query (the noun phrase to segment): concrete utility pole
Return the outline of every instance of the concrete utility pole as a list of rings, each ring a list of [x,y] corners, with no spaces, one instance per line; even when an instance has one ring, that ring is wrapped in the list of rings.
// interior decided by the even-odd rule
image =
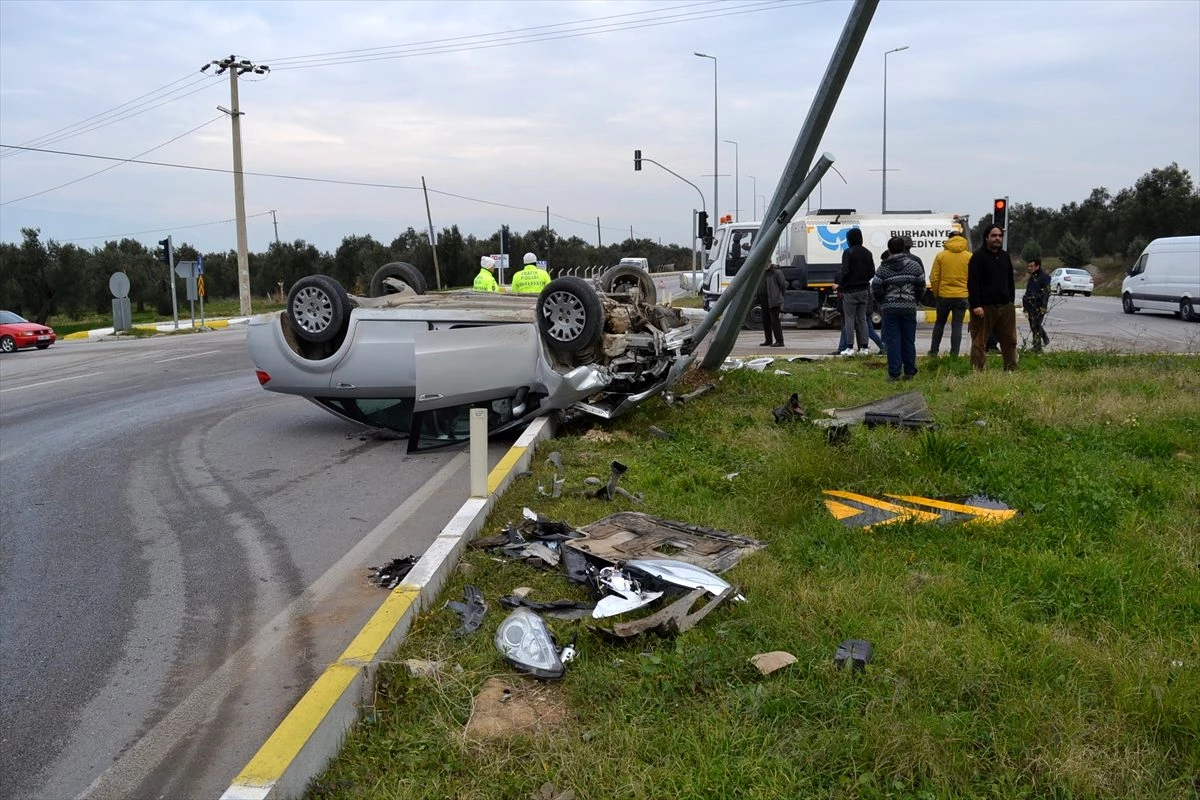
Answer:
[[[271,209],[270,212],[272,216],[273,221],[275,242],[278,246],[280,244],[278,232],[278,227],[276,213],[278,212],[274,209]]]
[[[200,71],[204,72],[214,65],[218,68],[215,74],[220,75],[229,71],[231,92],[231,108],[216,107],[231,116],[232,126],[233,158],[238,271],[240,314],[244,316],[251,314],[251,304],[245,207],[244,200],[244,181],[241,150],[240,117],[242,113],[239,109],[237,76],[250,72],[261,76],[269,73],[270,67],[255,65],[247,59],[239,59],[233,54],[226,58],[212,61],[202,66]]]

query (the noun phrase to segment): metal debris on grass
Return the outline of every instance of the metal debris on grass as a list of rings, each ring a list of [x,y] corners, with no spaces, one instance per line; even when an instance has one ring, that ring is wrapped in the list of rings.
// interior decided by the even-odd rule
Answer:
[[[872,644],[866,640],[850,639],[844,641],[838,646],[834,658],[835,667],[840,669],[850,662],[854,671],[864,671],[867,663],[871,662],[872,650]]]
[[[483,595],[477,588],[468,584],[464,588],[465,601],[447,601],[446,606],[460,615],[462,621],[460,626],[453,632],[457,635],[465,635],[473,632],[478,629],[486,612],[487,608]]]

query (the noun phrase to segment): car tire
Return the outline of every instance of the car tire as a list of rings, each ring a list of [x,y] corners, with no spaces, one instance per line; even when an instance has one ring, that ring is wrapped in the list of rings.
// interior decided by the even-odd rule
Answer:
[[[1062,296],[1063,292],[1061,284],[1053,287],[1053,293],[1059,296]]]
[[[48,348],[50,345],[50,343],[40,343],[36,345],[36,348],[40,350],[44,350]]]
[[[1127,293],[1122,296],[1122,308],[1125,314],[1134,314],[1137,310],[1133,302],[1130,294]]]
[[[600,290],[608,294],[629,294],[631,289],[635,288],[640,292],[642,302],[652,305],[657,303],[657,293],[655,284],[651,276],[641,268],[627,265],[618,265],[607,270],[599,277]]]
[[[1197,316],[1192,301],[1188,298],[1182,298],[1180,302],[1180,308],[1179,315],[1182,320],[1186,322],[1197,321]]]
[[[300,279],[292,287],[288,296],[286,314],[297,337],[307,342],[318,343],[330,341],[342,333],[348,320],[350,304],[347,294],[342,286],[337,280],[325,275],[312,275]]]
[[[1092,294],[1092,292],[1083,292],[1082,294],[1086,297],[1090,297]]]
[[[7,353],[15,352],[17,348],[14,340],[11,336],[5,335],[0,338],[0,352]]]
[[[537,301],[536,314],[539,331],[548,345],[557,352],[573,356],[589,349],[599,342],[602,336],[604,311],[599,294],[586,280],[573,276],[563,276],[554,279],[542,289]]]
[[[405,262],[392,262],[381,267],[375,272],[370,281],[369,296],[374,297],[379,297],[396,292],[384,282],[389,278],[396,278],[408,286],[417,294],[425,294],[428,289],[428,284],[423,274],[414,266]]]
[[[764,329],[764,312],[761,304],[756,304],[750,310],[745,321],[744,328],[755,331]]]

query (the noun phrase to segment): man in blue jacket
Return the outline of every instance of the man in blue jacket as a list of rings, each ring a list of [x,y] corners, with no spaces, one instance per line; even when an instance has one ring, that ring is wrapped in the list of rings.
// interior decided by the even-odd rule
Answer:
[[[916,332],[916,310],[925,288],[925,274],[921,262],[909,252],[904,238],[896,236],[888,241],[889,256],[882,262],[876,273],[872,286],[879,303],[883,322],[882,331],[887,353],[888,381],[910,380],[917,375],[915,340]]]

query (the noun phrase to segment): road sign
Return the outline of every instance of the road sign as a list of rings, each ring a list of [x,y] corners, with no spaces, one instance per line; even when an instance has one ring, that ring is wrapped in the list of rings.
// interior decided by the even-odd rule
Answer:
[[[205,297],[206,295],[205,284],[203,274],[199,274],[197,278],[197,292],[200,297]]]
[[[1018,512],[993,501],[988,502],[983,498],[971,498],[969,503],[907,495],[890,495],[876,497],[839,490],[825,490],[825,503],[828,510],[846,526],[864,528],[905,521],[922,522],[995,524],[1012,518]]]

